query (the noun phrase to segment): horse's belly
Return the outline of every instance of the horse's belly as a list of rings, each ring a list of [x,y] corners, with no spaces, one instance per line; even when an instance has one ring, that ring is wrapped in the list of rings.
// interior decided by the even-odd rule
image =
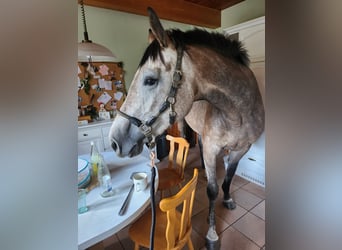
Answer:
[[[240,124],[240,126],[229,126],[229,128],[223,125],[224,123],[216,121],[206,112],[213,113],[211,109],[213,108],[210,103],[205,100],[201,100],[193,103],[193,105],[189,113],[186,115],[185,120],[194,131],[200,135],[206,137],[210,138],[211,143],[216,142],[217,146],[222,147],[227,147],[233,150],[238,150],[245,147],[245,145],[253,143],[259,136],[259,134],[250,133],[251,128],[248,126],[244,126],[244,124]]]

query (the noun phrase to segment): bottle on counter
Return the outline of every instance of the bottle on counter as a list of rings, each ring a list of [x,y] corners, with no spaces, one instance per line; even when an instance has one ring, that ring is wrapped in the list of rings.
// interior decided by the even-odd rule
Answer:
[[[92,179],[97,181],[98,178],[97,177],[98,167],[100,159],[100,154],[96,146],[92,140],[91,142],[90,159],[91,167]]]
[[[107,165],[102,155],[100,153],[99,158],[99,162],[97,171],[97,175],[98,181],[100,185],[101,191],[101,196],[104,197],[109,197],[114,195],[114,190],[113,192],[112,185],[111,176]]]

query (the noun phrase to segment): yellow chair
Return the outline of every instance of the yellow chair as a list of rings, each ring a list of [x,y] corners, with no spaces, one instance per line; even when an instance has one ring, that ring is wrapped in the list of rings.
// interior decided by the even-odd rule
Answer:
[[[170,142],[170,149],[168,157],[168,166],[164,168],[158,168],[158,174],[159,178],[158,191],[160,191],[161,199],[163,198],[163,193],[165,190],[169,190],[177,185],[180,189],[182,187],[181,183],[184,179],[184,170],[189,150],[189,144],[185,138],[179,137],[174,137],[170,135],[166,135],[166,139]],[[162,165],[163,161],[158,164],[158,165]],[[178,149],[176,152],[176,147]]]
[[[191,221],[192,211],[198,175],[198,170],[194,168],[194,173],[192,178],[176,195],[162,199],[159,204],[159,207],[156,207],[156,217],[154,241],[154,250],[181,250],[187,243],[189,250],[194,250],[191,238],[192,226]],[[137,221],[133,223],[129,229],[129,236],[135,243],[135,250],[138,250],[140,246],[146,247],[150,247],[150,232],[152,216],[151,214],[151,210],[149,210],[140,217]],[[176,208],[183,204],[181,212]]]

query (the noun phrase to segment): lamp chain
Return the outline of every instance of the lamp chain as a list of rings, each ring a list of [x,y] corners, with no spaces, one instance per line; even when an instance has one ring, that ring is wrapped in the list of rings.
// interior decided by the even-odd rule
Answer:
[[[87,41],[85,42],[89,41],[87,29],[85,16],[85,12],[84,7],[83,0],[80,0],[81,10],[83,24],[84,30],[84,41]]]

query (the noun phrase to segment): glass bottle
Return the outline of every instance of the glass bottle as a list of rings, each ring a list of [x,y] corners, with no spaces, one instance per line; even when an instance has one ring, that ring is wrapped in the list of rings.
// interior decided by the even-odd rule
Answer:
[[[99,155],[99,162],[97,171],[97,175],[101,190],[101,196],[104,197],[109,197],[114,195],[114,190],[113,192],[112,185],[111,176],[107,165],[104,160],[102,155]]]
[[[98,178],[97,177],[98,167],[100,158],[100,154],[96,146],[93,141],[90,142],[91,146],[90,155],[91,171],[92,175],[92,179],[97,181]]]

